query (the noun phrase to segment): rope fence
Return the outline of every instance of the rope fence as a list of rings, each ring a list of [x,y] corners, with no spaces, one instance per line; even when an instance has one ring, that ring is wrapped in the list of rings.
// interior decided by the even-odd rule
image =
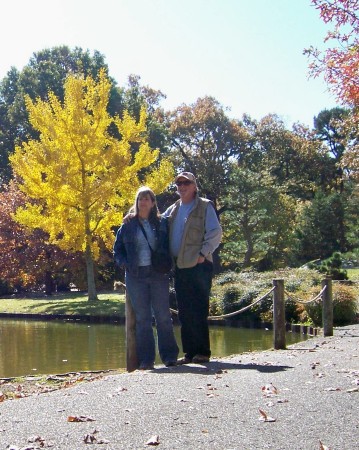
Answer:
[[[290,299],[299,304],[307,305],[315,302],[322,301],[323,305],[323,315],[322,319],[323,325],[323,332],[324,336],[333,336],[333,315],[332,292],[332,281],[329,277],[322,281],[322,287],[320,292],[313,298],[309,300],[301,300],[294,297],[289,292],[284,289],[284,279],[273,279],[273,288],[249,305],[238,310],[227,314],[216,316],[209,316],[208,321],[219,320],[231,318],[240,314],[252,308],[273,293],[273,340],[275,349],[286,349],[286,333],[285,310],[285,304],[284,293]],[[171,313],[178,314],[178,311],[171,309]]]
[[[274,291],[275,287],[273,287],[273,288],[249,305],[238,310],[227,314],[216,316],[208,316],[207,320],[221,320],[230,318],[240,314],[250,309],[262,301],[269,295]],[[171,308],[170,309],[171,313],[178,315],[178,311]]]
[[[286,348],[286,332],[285,309],[285,293],[288,299],[300,304],[308,304],[321,301],[323,306],[322,310],[323,336],[333,336],[333,306],[332,283],[331,278],[326,278],[322,280],[321,291],[313,298],[306,301],[297,299],[284,289],[284,279],[273,279],[273,287],[259,298],[254,301],[250,304],[236,311],[230,313],[217,316],[209,316],[207,320],[219,320],[231,318],[240,314],[252,308],[273,293],[273,342],[275,350]],[[135,348],[135,316],[126,290],[126,336],[127,358],[127,369],[129,372],[137,369],[137,358]],[[170,308],[171,313],[178,315],[178,311]]]
[[[292,300],[299,304],[305,305],[308,304],[315,303],[319,298],[320,300],[322,296],[327,287],[325,286],[324,286],[317,296],[310,300],[300,300],[296,298],[295,298],[287,291],[286,290],[284,291],[287,296],[289,300]]]

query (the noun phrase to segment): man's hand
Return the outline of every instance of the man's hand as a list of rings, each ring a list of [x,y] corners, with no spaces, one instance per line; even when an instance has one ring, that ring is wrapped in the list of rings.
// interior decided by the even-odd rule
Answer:
[[[123,223],[127,223],[136,215],[133,213],[128,213],[125,217],[124,215],[123,222]]]
[[[200,255],[199,256],[197,262],[197,264],[201,264],[205,261],[205,257]]]

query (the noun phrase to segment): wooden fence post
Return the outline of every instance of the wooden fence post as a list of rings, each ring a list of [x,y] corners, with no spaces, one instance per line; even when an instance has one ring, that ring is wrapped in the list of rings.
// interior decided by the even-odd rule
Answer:
[[[332,283],[332,278],[328,277],[322,280],[322,288],[326,287],[322,295],[322,310],[323,332],[323,336],[333,336],[333,306]]]
[[[285,313],[284,290],[284,279],[273,279],[273,285],[275,288],[273,292],[273,322],[274,344],[274,349],[286,349],[286,338]]]
[[[128,372],[132,372],[138,368],[138,362],[136,348],[136,320],[134,311],[131,304],[129,296],[126,289],[125,317],[126,331],[126,367]]]

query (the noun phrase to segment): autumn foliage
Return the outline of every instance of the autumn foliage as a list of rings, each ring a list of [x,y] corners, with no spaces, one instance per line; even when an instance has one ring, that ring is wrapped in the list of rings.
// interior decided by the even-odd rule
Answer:
[[[19,187],[29,199],[25,206],[19,207],[14,216],[17,222],[30,229],[40,228],[49,235],[49,242],[67,251],[83,253],[86,261],[89,299],[96,299],[94,276],[94,261],[99,258],[101,242],[109,249],[113,246],[113,228],[121,223],[123,214],[132,202],[137,188],[142,184],[147,184],[157,193],[165,189],[173,177],[173,166],[164,159],[158,163],[159,151],[149,148],[146,133],[146,112],[143,108],[138,121],[125,112],[123,117],[111,117],[107,111],[111,84],[104,71],[100,71],[96,81],[92,77],[68,76],[65,85],[65,98],[63,104],[53,93],[49,92],[48,101],[26,99],[30,122],[39,135],[39,139],[32,139],[16,148],[10,160],[15,175],[20,181]],[[117,138],[110,131],[111,127],[116,128]]]
[[[346,141],[347,151],[342,160],[342,167],[347,168],[353,179],[359,179],[359,149],[358,138],[359,114],[359,0],[312,0],[312,5],[319,10],[320,16],[325,23],[333,26],[324,39],[326,50],[311,47],[304,52],[310,57],[310,75],[314,77],[322,75],[327,83],[330,90],[336,95],[339,102],[352,109],[351,114],[344,125],[343,132],[347,137]]]
[[[71,281],[81,288],[83,284],[83,272],[81,268],[84,259],[80,253],[71,254],[62,250],[58,247],[48,243],[48,236],[41,229],[31,230],[27,229],[15,221],[13,217],[16,209],[24,205],[26,197],[17,187],[15,182],[11,182],[8,186],[4,186],[0,196],[0,281],[2,293],[13,292],[19,292],[29,290],[41,290],[45,289],[46,293],[50,294],[57,289],[61,290],[68,286]]]
[[[359,107],[359,41],[358,37],[359,33],[359,0],[312,0],[312,4],[319,10],[321,19],[327,24],[333,25],[333,29],[328,32],[324,42],[329,46],[326,50],[322,51],[312,47],[306,51],[312,58],[310,65],[311,75],[316,76],[323,74],[331,90],[336,93],[339,100],[344,103],[351,106]]]

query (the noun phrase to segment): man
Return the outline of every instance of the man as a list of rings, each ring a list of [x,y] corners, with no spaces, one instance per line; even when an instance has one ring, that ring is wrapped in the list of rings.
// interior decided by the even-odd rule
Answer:
[[[174,179],[180,199],[168,208],[163,215],[168,217],[170,232],[170,249],[176,263],[175,272],[175,287],[181,330],[182,345],[185,356],[177,361],[178,364],[197,363],[205,363],[209,361],[211,355],[208,323],[207,319],[209,314],[209,299],[212,281],[213,269],[213,263],[212,254],[221,242],[222,230],[212,203],[206,199],[199,197],[195,175],[189,172],[182,172]]]

